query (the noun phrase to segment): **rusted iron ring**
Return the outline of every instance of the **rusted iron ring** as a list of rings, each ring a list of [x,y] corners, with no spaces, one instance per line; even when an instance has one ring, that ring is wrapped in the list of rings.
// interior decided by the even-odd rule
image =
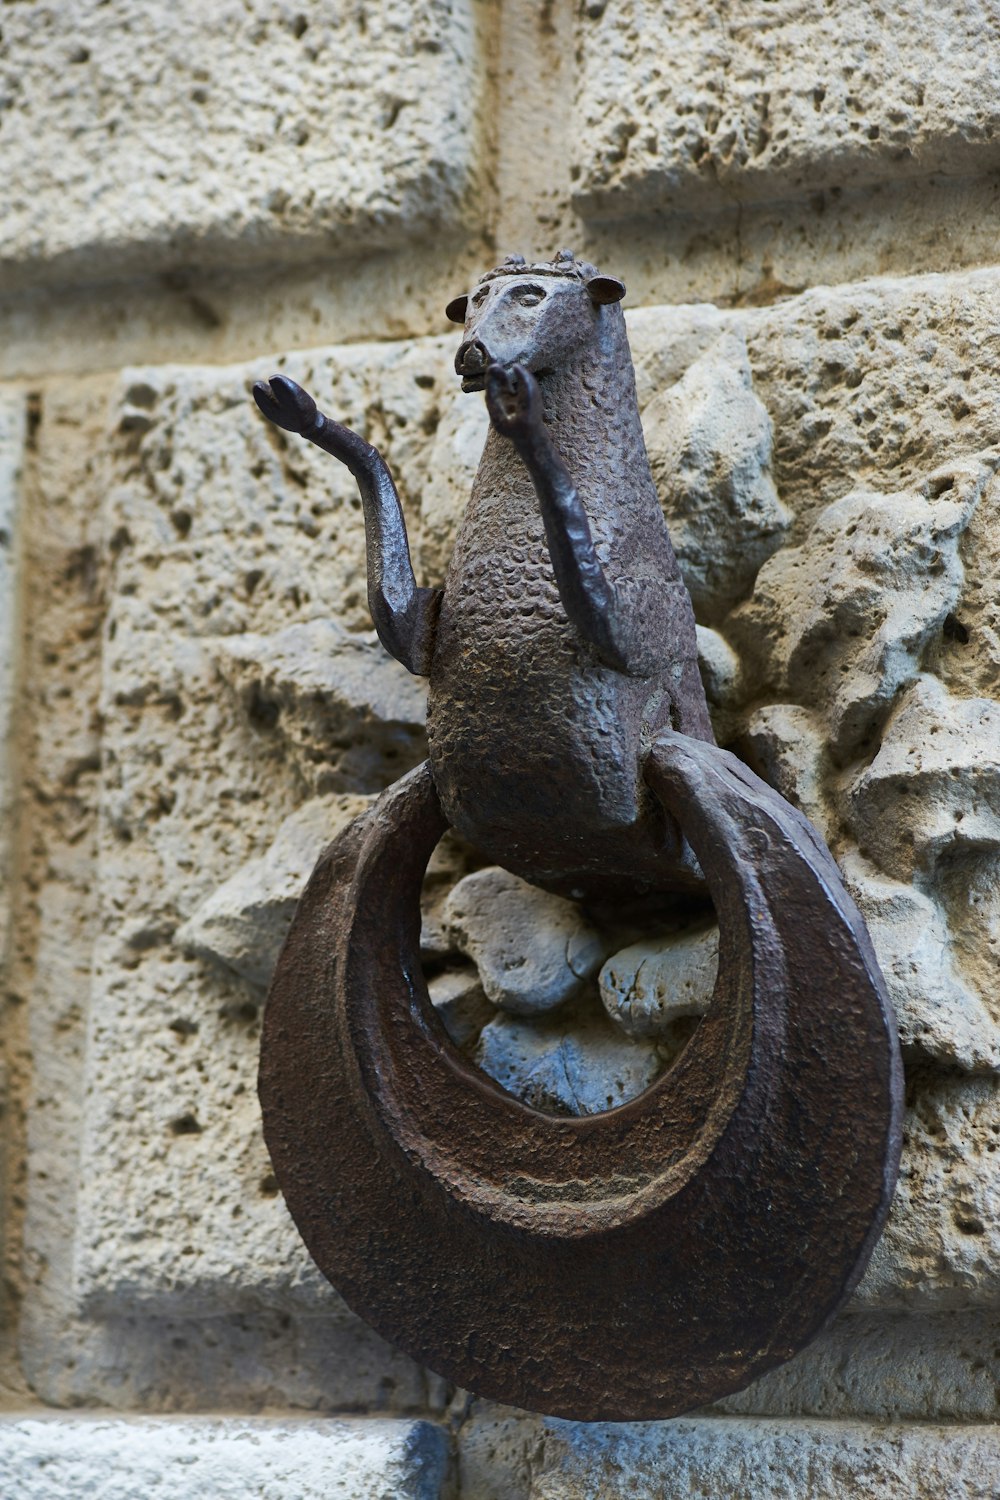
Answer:
[[[426,863],[445,826],[428,765],[403,778],[329,847],[309,882],[277,968],[265,1015],[260,1084],[267,1143],[288,1207],[316,1262],[354,1311],[395,1344],[455,1383],[498,1400],[564,1417],[621,1420],[669,1417],[737,1390],[805,1345],[836,1311],[861,1274],[887,1214],[898,1163],[901,1069],[891,1012],[867,935],[829,854],[807,821],[730,755],[705,742],[665,732],[646,759],[646,780],[688,837],[707,877],[720,921],[719,973],[712,1005],[674,1067],[639,1098],[603,1115],[570,1119],[545,1116],[523,1105],[472,1066],[450,1042],[429,1001],[419,962],[419,891]]]

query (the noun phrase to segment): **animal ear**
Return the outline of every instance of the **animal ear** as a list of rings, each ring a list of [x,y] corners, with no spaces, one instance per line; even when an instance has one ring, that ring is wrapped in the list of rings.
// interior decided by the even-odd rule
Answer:
[[[465,325],[468,303],[468,295],[462,295],[451,300],[447,305],[445,311],[446,317],[453,322]]]
[[[618,302],[624,297],[626,290],[624,283],[613,277],[601,275],[597,275],[590,278],[586,283],[588,293],[595,304],[600,306]]]

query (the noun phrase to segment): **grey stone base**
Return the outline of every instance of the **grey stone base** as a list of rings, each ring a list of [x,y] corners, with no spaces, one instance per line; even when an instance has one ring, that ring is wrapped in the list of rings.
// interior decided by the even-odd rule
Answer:
[[[0,1418],[0,1498],[7,1500],[205,1500],[436,1500],[448,1494],[449,1445],[446,1431],[430,1422],[390,1420],[282,1420],[233,1417],[119,1418],[48,1416]]]
[[[588,1425],[513,1417],[472,1421],[462,1432],[460,1455],[460,1500],[688,1500],[877,1500],[995,1500],[1000,1493],[1000,1426],[936,1426],[921,1424],[876,1425],[860,1422],[702,1418],[653,1423]]]

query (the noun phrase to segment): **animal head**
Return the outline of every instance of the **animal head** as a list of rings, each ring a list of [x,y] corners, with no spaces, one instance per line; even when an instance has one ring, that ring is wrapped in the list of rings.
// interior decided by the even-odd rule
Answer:
[[[626,292],[622,281],[599,274],[593,266],[576,260],[571,251],[561,251],[553,261],[528,265],[522,256],[509,256],[504,263],[482,277],[472,294],[455,298],[445,310],[451,321],[464,324],[465,336],[454,361],[465,392],[483,390],[487,367],[494,364],[507,368],[518,362],[539,376],[566,365],[583,345],[591,343],[601,326],[602,310],[619,302]]]

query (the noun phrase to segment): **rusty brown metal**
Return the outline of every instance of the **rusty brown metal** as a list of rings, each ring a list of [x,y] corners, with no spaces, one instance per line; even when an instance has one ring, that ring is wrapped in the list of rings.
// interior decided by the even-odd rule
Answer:
[[[416,589],[397,495],[381,457],[281,376],[255,392],[265,414],[337,455],[358,477],[367,522],[371,611],[387,649],[430,677],[429,762],[393,787],[324,854],[299,905],[265,1008],[259,1087],[268,1145],[287,1204],[315,1260],[353,1309],[412,1356],[472,1392],[555,1415],[620,1420],[671,1416],[736,1390],[797,1351],[831,1318],[860,1276],[886,1216],[899,1160],[901,1067],[891,1010],[865,928],[821,839],[800,814],[714,742],[697,667],[694,621],[648,471],[617,282],[564,255],[540,267],[509,260],[450,309],[467,320],[456,366],[466,389],[485,389],[492,426],[444,590]],[[588,1119],[551,1118],[527,1108],[469,1064],[450,1042],[430,1004],[419,963],[419,891],[428,856],[449,824],[499,863],[544,887],[593,901],[633,904],[674,891],[709,890],[721,923],[719,974],[712,1005],[674,1067],[632,1104]]]
[[[309,884],[278,966],[265,1017],[260,1083],[268,1145],[287,1204],[316,1262],[354,1310],[392,1342],[462,1387],[503,1402],[576,1419],[666,1418],[730,1393],[798,1351],[836,1312],[864,1268],[889,1206],[899,1152],[899,1063],[891,1016],[866,934],[829,855],[804,820],[729,754],[666,731],[649,753],[648,780],[683,824],[709,881],[722,926],[719,974],[713,1004],[675,1066],[639,1099],[606,1114],[574,1119],[547,1117],[524,1106],[470,1065],[449,1041],[429,1001],[419,962],[418,893],[425,863],[446,825],[427,765],[394,786],[326,852]]]

